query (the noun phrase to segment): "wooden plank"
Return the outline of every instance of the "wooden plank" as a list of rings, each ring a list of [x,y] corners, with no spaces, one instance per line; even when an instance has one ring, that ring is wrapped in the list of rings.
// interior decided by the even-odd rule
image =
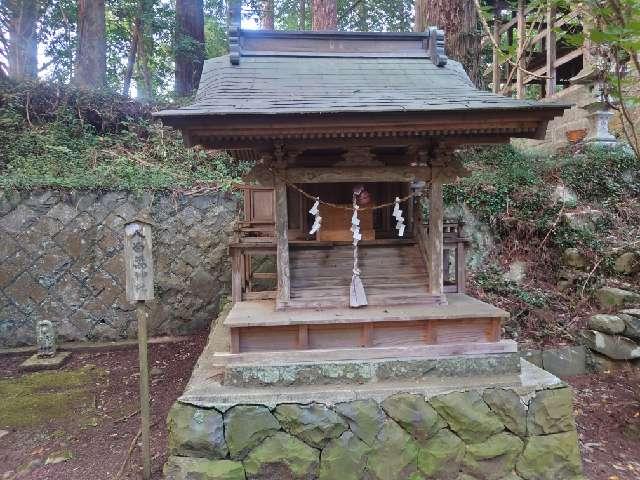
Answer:
[[[561,57],[556,59],[555,64],[556,69],[561,66],[576,58],[584,55],[585,53],[584,47],[580,47],[575,49]],[[532,72],[532,73],[536,75],[544,75],[546,71],[546,65]],[[525,79],[525,83],[528,83],[537,79],[535,76],[530,76]]]
[[[378,307],[370,306],[359,309],[353,309],[346,307],[327,310],[276,310],[273,301],[249,301],[237,303],[233,306],[224,323],[227,327],[262,326],[313,324],[359,323],[386,321],[402,321],[440,319],[444,320],[478,318],[508,318],[508,312],[463,294],[448,294],[448,305],[410,305],[382,306]]]
[[[524,0],[518,0],[517,7],[517,28],[518,34],[517,55],[518,63],[517,61],[516,84],[516,98],[521,99],[525,98],[524,79],[524,73],[523,69],[525,62],[525,48],[526,34],[525,11]]]
[[[492,320],[491,325],[491,331],[488,337],[490,342],[491,341],[499,341],[502,335],[502,323],[500,318],[496,318]]]
[[[556,9],[554,1],[550,0],[547,10],[546,48],[546,72],[547,76],[545,93],[547,98],[552,96],[555,94],[556,84],[556,77],[557,73],[555,65],[556,59],[556,40],[555,25]]]
[[[288,235],[287,189],[285,182],[281,180],[281,175],[277,175],[275,179],[275,211],[277,259],[276,258],[277,270],[277,306],[280,308],[288,303],[290,296],[290,277]]]
[[[517,352],[517,343],[512,340],[502,340],[498,342],[464,342],[456,344],[385,347],[330,349],[321,349],[300,351],[252,352],[237,354],[222,352],[217,352],[211,357],[215,362],[231,366],[249,363],[268,365],[272,364],[279,365],[304,361],[315,362],[326,360],[338,361],[379,359],[388,358],[439,358],[453,355],[511,353]]]
[[[337,325],[319,325],[309,326],[308,337],[309,335],[309,349],[338,348],[352,348],[360,346],[361,338],[361,325],[335,324]]]
[[[494,44],[492,50],[492,61],[493,65],[492,80],[493,85],[492,88],[493,93],[500,93],[501,82],[500,79],[500,66],[499,49],[495,46],[500,44],[500,13],[498,8],[496,6],[496,10],[494,14],[493,29],[493,34]]]
[[[486,330],[492,326],[493,319],[463,319],[461,320],[437,321],[434,327],[435,344],[473,342],[488,342],[492,341],[491,334]]]
[[[247,301],[250,300],[264,300],[275,299],[277,295],[277,291],[259,291],[255,292],[247,292],[243,293],[243,300]]]
[[[361,347],[372,347],[372,342],[373,324],[371,323],[366,323],[362,325],[361,340]]]
[[[240,352],[261,351],[295,350],[298,344],[299,338],[299,330],[298,326],[287,326],[274,328],[247,327],[239,330],[239,344]]]
[[[230,331],[230,349],[231,353],[239,353],[240,351],[240,344],[239,329],[237,328],[231,328]]]
[[[308,325],[299,325],[298,328],[298,349],[305,349],[309,347]]]
[[[372,347],[395,346],[404,346],[421,345],[425,343],[423,333],[425,322],[419,322],[386,323],[376,323],[373,328],[372,343]]]
[[[465,242],[458,242],[456,249],[456,273],[457,293],[465,294],[466,289],[466,263]]]
[[[443,186],[442,182],[438,180],[434,180],[431,184],[429,210],[428,264],[429,284],[429,290],[432,295],[441,295],[443,292]]]
[[[399,166],[391,166],[389,167],[330,167],[302,168],[291,168],[286,170],[286,178],[289,182],[296,183],[330,183],[371,182],[410,182],[419,180],[428,181],[431,179],[431,167]]]

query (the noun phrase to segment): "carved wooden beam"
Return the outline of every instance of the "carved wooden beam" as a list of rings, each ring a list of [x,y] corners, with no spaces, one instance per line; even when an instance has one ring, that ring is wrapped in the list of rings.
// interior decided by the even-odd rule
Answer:
[[[432,174],[431,167],[396,166],[392,167],[328,167],[306,168],[290,168],[284,171],[287,181],[295,183],[370,182],[395,182],[430,181]]]

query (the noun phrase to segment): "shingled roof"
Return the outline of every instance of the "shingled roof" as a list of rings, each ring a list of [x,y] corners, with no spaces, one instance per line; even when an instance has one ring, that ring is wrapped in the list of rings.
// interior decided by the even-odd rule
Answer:
[[[205,61],[199,88],[194,103],[182,108],[155,113],[168,124],[181,128],[192,143],[206,143],[205,138],[231,138],[239,128],[250,127],[246,136],[255,136],[260,125],[261,136],[265,137],[265,124],[259,120],[269,118],[274,134],[283,135],[284,130],[274,131],[278,125],[288,124],[287,136],[297,125],[295,119],[326,126],[337,119],[351,119],[349,124],[343,124],[331,136],[363,124],[353,120],[355,114],[368,121],[385,118],[378,126],[391,123],[430,122],[437,118],[466,122],[461,128],[440,133],[500,133],[515,136],[538,136],[548,120],[561,113],[566,105],[512,99],[475,88],[459,63],[448,59],[444,54],[443,33],[435,29],[422,33],[285,32],[263,31],[237,30],[230,35],[231,54]],[[478,130],[480,114],[486,114],[487,121],[494,121],[494,130]]]
[[[546,108],[547,106],[531,101],[516,100],[477,89],[473,86],[459,64],[450,60],[442,67],[435,66],[428,58],[364,58],[353,56],[331,57],[302,57],[275,55],[242,58],[239,66],[230,65],[229,56],[216,58],[205,62],[198,92],[194,103],[178,110],[163,112],[162,117],[174,115],[215,115],[299,113],[441,111],[483,109]]]

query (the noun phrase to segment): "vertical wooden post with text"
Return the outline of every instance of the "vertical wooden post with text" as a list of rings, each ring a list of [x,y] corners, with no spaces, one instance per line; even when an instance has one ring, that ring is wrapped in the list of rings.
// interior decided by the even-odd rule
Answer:
[[[140,401],[141,423],[143,479],[149,480],[151,475],[150,456],[150,409],[148,355],[147,346],[148,338],[145,302],[154,299],[152,244],[151,223],[143,218],[137,218],[125,224],[124,251],[126,287],[127,300],[136,303],[136,313],[138,328],[138,335],[140,378]]]

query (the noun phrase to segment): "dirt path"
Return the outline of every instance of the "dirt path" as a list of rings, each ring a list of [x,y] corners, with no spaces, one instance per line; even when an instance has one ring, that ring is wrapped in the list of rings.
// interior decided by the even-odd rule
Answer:
[[[35,377],[23,377],[15,370],[22,358],[0,358],[0,480],[115,480],[139,427],[138,400],[137,350],[76,354],[64,370],[64,376],[46,374]],[[575,408],[583,453],[585,472],[589,480],[640,480],[640,374],[616,373],[576,377],[568,381],[576,390]],[[177,343],[150,346],[150,364],[153,369],[152,384],[152,449],[153,479],[160,479],[166,451],[166,435],[165,420],[169,408],[184,388],[206,338],[205,334]],[[139,479],[140,467],[136,448],[121,478],[126,479]]]

